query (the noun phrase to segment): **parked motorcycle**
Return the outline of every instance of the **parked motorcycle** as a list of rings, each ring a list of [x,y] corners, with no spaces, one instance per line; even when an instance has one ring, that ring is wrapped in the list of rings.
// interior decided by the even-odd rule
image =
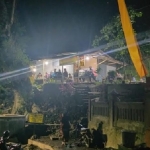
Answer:
[[[21,144],[17,144],[7,143],[8,139],[9,141],[10,135],[10,131],[6,130],[8,131],[4,131],[3,134],[3,135],[4,136],[0,137],[0,150],[21,150]]]
[[[107,141],[106,136],[107,135],[101,134],[103,133],[99,130],[92,129],[93,132],[91,132],[89,128],[85,128],[82,124],[78,123],[76,126],[75,130],[74,131],[74,136],[76,140],[77,138],[78,142],[77,142],[79,146],[82,146],[83,145],[89,148],[104,148]]]
[[[85,128],[81,128],[80,135],[81,133],[81,141],[85,146],[89,148],[94,147],[93,142],[93,136],[90,130],[91,129]]]
[[[75,139],[75,143],[77,143],[77,146],[83,146],[83,145],[87,147],[92,147],[92,145],[93,141],[92,143],[93,138],[92,135],[90,131],[90,129],[84,127],[82,124],[78,123],[75,125],[75,129],[71,132],[70,137],[73,139]]]

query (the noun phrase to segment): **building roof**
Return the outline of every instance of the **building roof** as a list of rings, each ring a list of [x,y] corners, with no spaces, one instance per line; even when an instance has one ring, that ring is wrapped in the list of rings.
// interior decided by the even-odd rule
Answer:
[[[77,56],[81,56],[85,55],[90,56],[94,58],[94,57],[98,59],[98,63],[101,64],[99,63],[104,63],[108,65],[123,65],[123,62],[116,60],[107,54],[102,51],[103,50],[97,50],[99,51],[94,51],[90,52],[86,51],[79,53],[64,53],[57,55],[57,59],[58,57],[61,58],[66,58],[64,57],[68,58],[70,55],[70,57]]]
[[[101,50],[98,49],[98,48],[95,48],[87,50],[80,52],[69,52],[53,55],[39,58],[40,60],[45,59],[65,59],[70,58],[74,56],[81,56],[85,55],[97,58],[98,60],[99,65],[100,63],[104,63],[108,65],[123,65],[123,62],[121,62],[117,60],[116,60],[110,56],[106,53],[105,53]]]
[[[100,63],[104,63],[108,65],[112,65],[116,64],[119,65],[123,65],[123,62],[116,60],[107,54],[105,53],[101,50],[100,50],[96,52],[91,54],[93,57],[97,57],[99,65]]]

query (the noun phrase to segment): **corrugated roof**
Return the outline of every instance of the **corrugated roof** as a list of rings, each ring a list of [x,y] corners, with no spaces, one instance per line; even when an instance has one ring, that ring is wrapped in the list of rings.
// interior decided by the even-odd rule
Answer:
[[[62,58],[64,59],[69,57],[78,56],[89,55],[93,57],[96,57],[100,60],[104,61],[104,59],[107,63],[111,64],[109,63],[114,64],[123,65],[123,62],[121,62],[117,60],[116,60],[107,54],[103,52],[104,51],[97,49],[99,48],[92,48],[94,49],[90,49],[82,52],[69,52],[53,55],[39,58],[38,60],[47,59],[62,59]]]

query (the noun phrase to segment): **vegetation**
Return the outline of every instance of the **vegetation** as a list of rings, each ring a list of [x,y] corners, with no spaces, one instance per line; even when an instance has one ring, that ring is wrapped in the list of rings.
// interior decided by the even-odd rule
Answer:
[[[116,16],[107,24],[100,30],[100,34],[98,36],[97,35],[93,41],[93,47],[97,47],[103,44],[102,49],[104,51],[110,55],[114,58],[118,60],[123,61],[129,65],[130,66],[127,66],[125,70],[130,70],[130,74],[131,72],[137,75],[130,58],[129,53],[126,47],[126,43],[124,37],[124,35],[121,23],[120,16],[119,14],[118,16]],[[140,45],[140,48],[144,61],[146,57],[148,59],[150,56],[150,50],[149,52],[150,46],[150,45],[146,45],[145,42],[149,37],[149,33],[142,33],[136,34],[136,31],[135,33],[136,35]],[[133,25],[133,27],[136,27],[136,19],[140,17],[142,17],[142,12],[139,12],[130,7],[128,10],[129,10],[129,13],[131,21]],[[148,68],[148,61],[146,61],[145,61],[145,62]]]
[[[99,64],[96,71],[98,74],[101,72],[102,69]]]
[[[3,98],[0,98],[4,100],[0,102],[1,106],[2,105],[8,101],[5,100],[9,99],[10,103],[9,104],[11,107],[14,99],[13,95],[13,91],[15,90],[27,101],[32,89],[29,78],[28,77],[29,73],[29,69],[27,69],[30,63],[29,59],[25,53],[27,38],[25,34],[25,29],[20,24],[18,20],[17,13],[15,13],[15,5],[12,4],[16,1],[12,1],[2,0],[0,2],[0,52],[1,50],[0,57],[0,87],[1,85],[0,91],[1,95],[3,92]],[[11,98],[9,97],[11,92]]]

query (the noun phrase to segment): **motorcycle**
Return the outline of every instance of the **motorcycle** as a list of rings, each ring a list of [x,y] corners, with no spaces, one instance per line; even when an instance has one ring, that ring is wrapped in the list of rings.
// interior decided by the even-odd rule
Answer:
[[[21,144],[17,144],[7,143],[8,139],[9,141],[10,135],[10,131],[6,130],[8,131],[4,131],[3,134],[3,135],[4,136],[0,137],[0,150],[21,150]]]
[[[89,148],[92,148],[93,146],[93,136],[90,130],[91,129],[85,128],[81,128],[80,135],[81,133],[81,140],[84,145]]]
[[[104,148],[107,141],[106,137],[107,136],[103,134],[98,130],[92,129],[92,133],[89,128],[84,128],[82,124],[78,123],[74,131],[75,136],[76,134],[76,139],[78,139],[78,145],[81,146],[83,145],[89,148]]]
[[[75,139],[75,143],[77,143],[77,146],[82,146],[83,145],[87,147],[92,147],[92,135],[90,131],[90,129],[83,127],[83,125],[79,123],[75,126],[75,129],[71,132],[70,137],[73,139]]]

